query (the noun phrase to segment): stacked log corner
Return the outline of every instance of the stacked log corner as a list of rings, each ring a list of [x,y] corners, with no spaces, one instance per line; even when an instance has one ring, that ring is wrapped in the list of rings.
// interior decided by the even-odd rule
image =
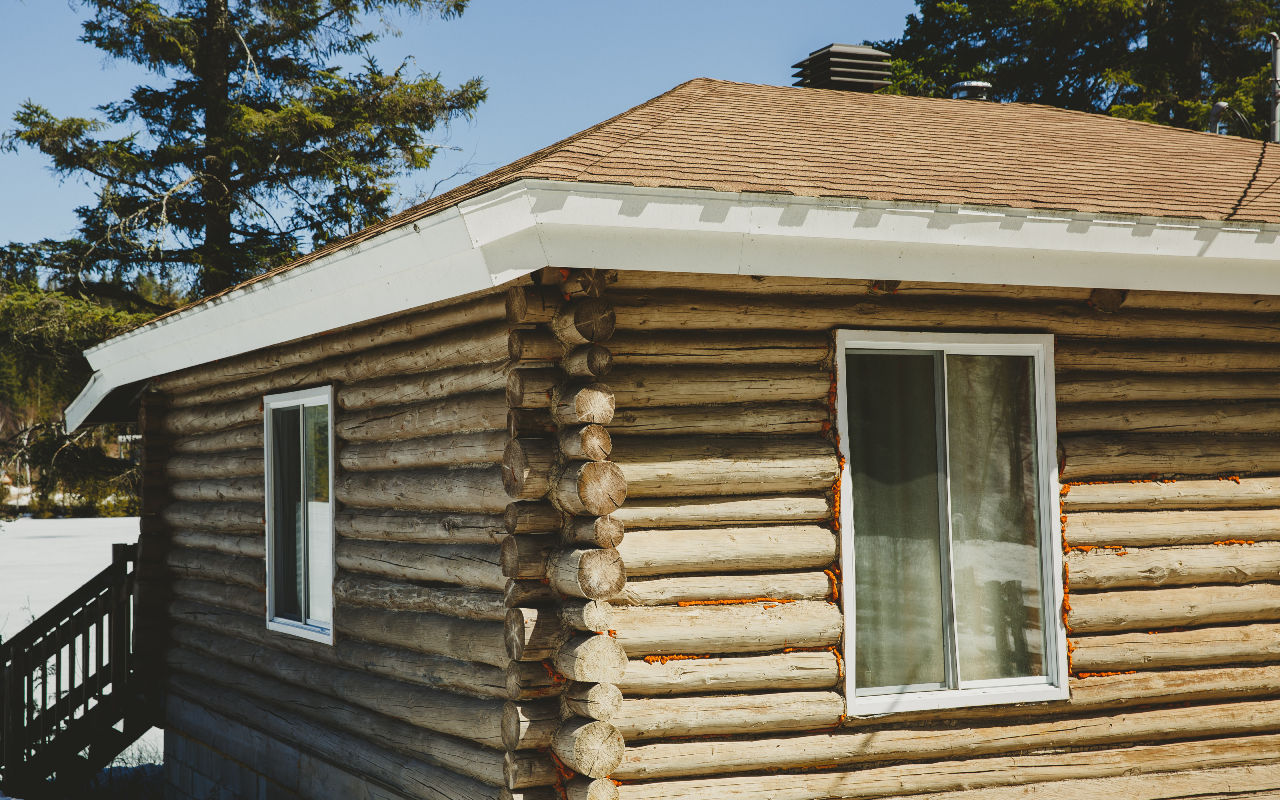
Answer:
[[[622,736],[610,721],[623,702],[617,683],[625,673],[626,653],[613,635],[610,600],[625,589],[626,571],[618,549],[624,530],[614,515],[626,499],[627,484],[620,468],[610,460],[613,442],[607,427],[613,418],[615,401],[607,380],[613,357],[606,344],[614,331],[614,312],[607,299],[608,275],[592,271],[566,272],[550,270],[541,285],[510,289],[507,300],[508,321],[514,325],[507,392],[510,438],[503,456],[503,481],[511,502],[504,513],[508,537],[502,544],[502,567],[508,579],[506,629],[508,653],[515,661],[542,662],[560,691],[556,702],[539,708],[510,707],[504,715],[504,735],[509,748],[540,749],[561,775],[560,790],[571,797],[616,797],[616,786],[605,778],[620,764],[624,747]]]
[[[153,725],[162,724],[164,712],[164,654],[168,645],[169,627],[165,614],[171,591],[165,565],[170,541],[169,531],[162,514],[172,500],[165,474],[166,463],[171,455],[171,438],[164,426],[168,405],[166,398],[158,392],[146,391],[140,396],[138,426],[141,439],[139,458],[140,488],[139,533],[135,566],[135,606],[134,645],[137,685],[145,707],[143,712]]]

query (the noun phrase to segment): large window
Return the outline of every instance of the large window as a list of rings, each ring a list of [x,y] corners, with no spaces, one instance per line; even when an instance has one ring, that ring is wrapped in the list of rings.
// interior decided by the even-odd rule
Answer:
[[[325,642],[332,643],[333,576],[332,435],[332,390],[325,388],[268,396],[264,400],[267,544],[267,628]]]
[[[847,691],[851,715],[1066,698],[1066,640],[1059,612],[1062,596],[1052,369],[1052,337],[1035,335],[954,335],[845,331],[837,333],[837,387],[841,446],[845,460],[840,487],[843,572],[845,584]]]

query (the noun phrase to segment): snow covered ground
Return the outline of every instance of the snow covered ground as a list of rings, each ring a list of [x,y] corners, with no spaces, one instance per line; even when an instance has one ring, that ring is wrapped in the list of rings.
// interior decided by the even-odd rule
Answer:
[[[112,543],[135,543],[138,537],[138,517],[118,518],[66,519],[0,521],[0,636],[8,638],[110,564]]]
[[[0,637],[9,638],[110,564],[113,543],[135,543],[139,534],[138,517],[121,518],[55,519],[46,520],[22,519],[0,522]],[[122,755],[120,760],[132,764],[141,763],[143,759],[158,761],[163,751],[162,732],[154,728]]]

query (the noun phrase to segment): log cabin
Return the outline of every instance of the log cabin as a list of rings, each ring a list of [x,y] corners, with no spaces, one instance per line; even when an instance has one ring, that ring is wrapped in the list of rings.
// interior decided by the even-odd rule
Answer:
[[[145,448],[136,632],[157,723],[165,727],[167,797],[596,800],[916,798],[931,800],[1276,796],[1280,773],[1280,151],[1258,142],[1038,106],[748,85],[701,78],[342,241],[87,351],[95,375],[67,413],[68,427],[137,419]]]

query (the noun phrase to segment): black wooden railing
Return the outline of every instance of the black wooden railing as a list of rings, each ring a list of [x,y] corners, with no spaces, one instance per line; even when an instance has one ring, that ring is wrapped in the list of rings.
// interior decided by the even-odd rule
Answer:
[[[44,795],[53,783],[65,787],[95,774],[145,731],[132,680],[133,591],[136,545],[114,545],[112,564],[13,637],[0,644],[0,786],[19,797]]]

